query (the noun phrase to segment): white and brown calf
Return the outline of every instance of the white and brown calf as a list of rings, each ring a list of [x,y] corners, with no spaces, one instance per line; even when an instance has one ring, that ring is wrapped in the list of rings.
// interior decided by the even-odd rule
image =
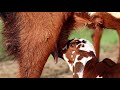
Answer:
[[[63,49],[63,58],[67,63],[68,64],[70,69],[73,73],[73,77],[77,77],[82,78],[83,76],[84,66],[85,68],[86,63],[94,57],[95,53],[95,51],[93,45],[88,41],[84,39],[76,39],[72,40],[69,40],[67,44]]]
[[[120,64],[117,64],[111,60],[107,58],[102,61],[103,62],[98,62],[93,45],[87,40],[83,39],[72,39],[74,40],[69,40],[67,44],[63,49],[63,58],[67,63],[68,64],[70,69],[73,73],[73,78],[116,78],[120,77]]]

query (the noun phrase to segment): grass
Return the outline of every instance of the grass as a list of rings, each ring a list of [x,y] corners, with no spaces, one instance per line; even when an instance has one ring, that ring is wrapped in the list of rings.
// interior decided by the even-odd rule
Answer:
[[[101,49],[100,47],[101,52],[105,52],[111,50],[112,47],[114,47],[114,44],[117,44],[118,40],[119,39],[116,31],[111,29],[104,29],[103,34],[101,40],[101,44],[100,45]],[[88,39],[92,44],[92,40],[91,35],[93,34],[93,30],[88,29],[90,28],[84,27],[80,29],[78,29],[73,31],[70,36],[69,39],[76,38],[83,38]]]
[[[111,50],[114,45],[118,42],[118,36],[116,31],[111,29],[104,29],[103,34],[101,40],[101,51],[107,51]],[[91,35],[92,35],[94,31],[89,29],[90,28],[84,27],[80,29],[78,29],[73,31],[70,36],[69,39],[76,38],[83,38],[88,39],[92,44],[92,40]]]
[[[2,31],[3,27],[2,21],[0,19],[0,47],[3,47],[2,41],[3,41]],[[2,48],[0,48],[0,52],[3,51],[5,50]]]
[[[84,27],[83,28],[74,30],[71,34],[69,38],[67,39],[79,38],[83,38],[87,39],[92,42],[91,35],[93,32],[93,30],[88,29],[90,28]]]
[[[105,29],[101,40],[101,51],[107,51],[111,50],[114,46],[114,45],[118,43],[118,40],[119,38],[116,31],[114,30],[109,29]]]
[[[104,29],[103,34],[101,40],[101,45],[104,45],[113,44],[117,43],[118,39],[118,36],[116,31],[111,29]],[[83,38],[87,39],[92,42],[91,35],[93,34],[93,30],[88,29],[90,28],[84,27],[83,28],[76,30],[73,31],[70,36],[69,39],[76,38]]]
[[[3,29],[3,24],[1,20],[0,21],[0,60],[3,60],[7,55],[3,46],[3,37],[2,33]]]
[[[115,44],[118,42],[118,36],[115,30],[107,29],[105,29],[103,33],[103,35],[101,41],[101,51],[107,51],[111,49],[114,45]],[[73,31],[68,39],[79,38],[83,38],[87,39],[92,42],[91,36],[93,32],[93,30],[88,29],[90,28],[84,27],[80,29],[78,29]],[[6,57],[7,54],[6,53],[4,49],[3,45],[2,41],[3,43],[2,29],[3,31],[3,24],[1,20],[0,21],[0,60]],[[49,59],[54,57],[50,56]],[[10,57],[6,58],[9,59],[9,58]]]

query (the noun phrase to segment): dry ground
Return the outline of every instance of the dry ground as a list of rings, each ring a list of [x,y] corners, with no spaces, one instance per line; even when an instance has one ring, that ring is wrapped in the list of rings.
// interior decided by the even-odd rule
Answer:
[[[43,71],[41,78],[70,78],[72,77],[72,73],[70,72],[68,67],[66,63],[61,59],[60,58],[58,64],[55,64],[53,60],[48,60]],[[18,71],[18,66],[17,61],[3,61],[5,62],[0,62],[0,78],[16,78]],[[110,50],[111,51],[103,52],[102,52],[100,56],[101,56],[101,61],[102,59],[107,57],[112,59],[116,62],[117,61],[118,53],[118,44],[114,46],[115,47]]]

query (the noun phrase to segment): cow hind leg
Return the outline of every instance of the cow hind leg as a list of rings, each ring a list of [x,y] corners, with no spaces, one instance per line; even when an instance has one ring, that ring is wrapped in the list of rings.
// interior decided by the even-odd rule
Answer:
[[[24,53],[22,53],[22,55],[20,59],[19,61],[18,59],[19,65],[20,70],[19,68],[20,72],[19,70],[20,73],[20,78],[39,78],[41,76],[43,68],[48,58],[50,53],[49,54],[49,50],[48,53],[47,50],[43,49],[45,48],[41,48],[37,50],[36,48],[33,52],[30,52],[30,50],[26,50],[26,52]],[[40,51],[46,51],[47,53],[44,53],[45,52],[41,53]]]

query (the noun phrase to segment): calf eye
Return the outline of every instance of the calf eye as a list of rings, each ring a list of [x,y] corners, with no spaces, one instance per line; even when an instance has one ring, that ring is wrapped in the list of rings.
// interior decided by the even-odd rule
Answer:
[[[84,41],[83,39],[82,43],[86,43],[85,39]]]
[[[76,44],[80,44],[82,42],[80,41],[76,41]]]
[[[75,46],[75,43],[71,43],[70,46],[73,47]]]

